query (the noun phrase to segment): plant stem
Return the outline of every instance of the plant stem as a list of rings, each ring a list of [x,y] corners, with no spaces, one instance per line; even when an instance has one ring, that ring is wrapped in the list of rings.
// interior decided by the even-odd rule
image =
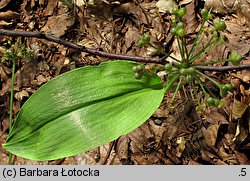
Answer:
[[[188,53],[187,46],[185,40],[186,39],[182,39],[182,45],[184,52],[186,56],[186,60],[189,60],[187,59],[188,57]]]
[[[226,62],[231,60],[225,59],[216,61],[208,62],[207,62],[199,64],[195,64],[195,66],[204,66],[218,63],[221,63]]]
[[[203,28],[206,21],[203,20],[201,26],[195,39],[193,43],[190,51],[188,57],[188,61],[189,59],[192,55],[193,54],[197,47],[198,46],[195,46],[196,43],[201,33]]]
[[[164,86],[165,91],[167,92],[172,85],[177,79],[179,76],[179,74],[174,75],[167,83],[166,86]]]
[[[177,62],[181,63],[180,62],[180,61],[174,57],[173,57],[165,52],[156,47],[152,44],[150,42],[149,46],[155,49],[160,53],[164,54],[165,56],[164,55],[165,58],[169,57],[176,61]]]
[[[15,68],[16,64],[15,62],[15,58],[13,58],[12,76],[11,81],[11,91],[10,100],[9,119],[9,134],[10,134],[12,130],[13,116],[13,106],[14,90],[14,86],[15,76],[14,78],[15,74]],[[12,155],[13,154],[9,153],[8,164],[11,165],[13,164],[12,159]]]
[[[221,88],[221,84],[220,84],[205,74],[201,73],[201,72],[196,70],[195,72],[209,80],[213,83],[218,87]]]
[[[204,94],[206,99],[209,97],[202,84],[199,78],[195,80],[199,81],[198,82]]]
[[[195,52],[199,46],[202,42],[205,36],[204,33],[201,38],[199,40],[197,44],[195,45],[193,50],[194,50],[191,55],[190,53],[189,56],[188,56],[190,60],[193,59],[189,57],[192,57],[193,53],[195,53]]]
[[[213,38],[213,36],[202,49],[203,50],[201,50],[195,55],[191,58],[189,59],[191,64],[193,62],[198,58],[198,57],[204,53],[205,53],[205,51],[211,44],[212,46],[213,41],[212,43]]]
[[[216,98],[216,96],[214,94],[206,84],[204,85],[206,89],[210,95],[212,97]]]
[[[66,5],[69,9],[73,9],[73,4],[67,0],[59,0]]]
[[[191,84],[194,91],[194,93],[197,98],[198,107],[201,108],[201,99],[197,91],[196,92],[196,88],[193,81],[191,81]]]
[[[170,104],[172,104],[172,102],[173,102],[180,87],[182,82],[182,81],[181,77],[180,79],[177,86],[172,98],[171,99]]]
[[[178,36],[177,38],[178,46],[181,54],[182,60],[183,63],[185,61],[184,52],[181,45],[180,44],[180,40]]]

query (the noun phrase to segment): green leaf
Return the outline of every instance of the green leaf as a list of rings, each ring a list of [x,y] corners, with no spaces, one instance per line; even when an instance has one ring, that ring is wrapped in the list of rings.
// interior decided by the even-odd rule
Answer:
[[[74,155],[102,145],[132,131],[143,123],[153,114],[160,104],[164,95],[163,85],[157,76],[152,77],[146,74],[139,80],[135,79],[132,67],[139,64],[128,61],[112,61],[103,63],[97,66],[88,66],[76,69],[61,75],[51,80],[34,93],[25,103],[20,110],[12,129],[3,147],[15,155],[33,160],[49,160],[61,158]]]

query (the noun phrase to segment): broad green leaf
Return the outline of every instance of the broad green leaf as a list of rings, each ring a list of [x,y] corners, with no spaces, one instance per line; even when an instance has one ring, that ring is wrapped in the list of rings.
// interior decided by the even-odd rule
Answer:
[[[153,114],[160,104],[163,98],[165,90],[158,77],[152,77],[144,75],[141,80],[136,80],[132,71],[132,67],[137,64],[129,61],[112,61],[103,63],[97,66],[86,66],[63,74],[51,80],[39,89],[28,99],[20,110],[12,129],[6,142],[3,147],[15,155],[33,160],[51,160],[74,155],[102,145],[132,131],[143,123]]]

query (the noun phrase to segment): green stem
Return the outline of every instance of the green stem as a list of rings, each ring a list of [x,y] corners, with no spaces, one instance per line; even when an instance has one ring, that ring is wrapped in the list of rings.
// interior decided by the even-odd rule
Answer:
[[[211,44],[212,46],[213,41],[212,43],[213,38],[213,36],[202,49],[203,50],[201,50],[195,55],[191,58],[189,59],[191,63],[195,61],[198,57],[204,53],[205,53],[205,51]]]
[[[186,56],[186,60],[188,60],[188,53],[187,46],[184,38],[182,41],[182,46],[184,50],[184,52]]]
[[[73,4],[67,0],[59,0],[66,5],[69,9],[73,9]]]
[[[181,85],[182,81],[182,79],[180,79],[174,93],[171,99],[170,104],[172,104],[172,102],[173,102],[178,91]]]
[[[195,86],[193,81],[191,81],[191,84],[194,91],[194,93],[197,98],[198,107],[201,108],[201,100],[200,96],[196,90]]]
[[[211,81],[213,83],[218,87],[221,88],[221,84],[220,84],[205,74],[201,73],[201,72],[196,70],[195,72],[200,75]]]
[[[230,61],[231,60],[225,59],[216,61],[208,62],[207,62],[199,64],[195,64],[195,66],[203,66],[210,65],[218,63],[222,63]]]
[[[170,80],[169,80],[164,88],[167,93],[168,90],[173,84],[179,76],[179,74],[174,75]]]
[[[16,64],[15,62],[15,58],[13,58],[12,76],[11,81],[11,88],[10,103],[10,107],[9,112],[10,110],[9,117],[9,134],[10,134],[12,130],[13,116],[13,106],[14,90],[14,86],[15,76],[14,78],[15,74],[15,68]],[[13,154],[9,153],[8,164],[11,165],[13,164],[12,159],[12,155]]]
[[[210,95],[210,96],[214,97],[216,97],[209,88],[206,84],[204,85],[206,89]],[[202,88],[203,84],[201,87],[204,93],[206,98],[209,97],[207,94],[207,93],[203,87]],[[196,79],[199,83],[200,80],[197,76],[198,75],[194,75],[194,77],[196,77]],[[209,79],[211,81],[215,81],[213,79]],[[199,81],[197,80],[198,78],[199,80]],[[201,83],[198,84],[202,85],[201,84]],[[205,75],[205,74],[204,73],[204,75]],[[217,83],[217,82],[216,81],[216,83]],[[217,84],[217,86],[218,86],[218,85]]]
[[[168,57],[169,57],[176,61],[177,62],[181,63],[180,62],[180,60],[179,60],[174,57],[173,57],[165,52],[154,46],[153,44],[149,43],[148,45],[153,48],[155,49],[160,53],[164,54],[166,59]]]
[[[195,51],[197,47],[195,45],[201,33],[203,28],[206,21],[203,20],[201,26],[195,39],[193,43],[189,54],[188,59],[189,61],[189,59]]]
[[[178,36],[177,38],[178,46],[181,54],[182,60],[183,63],[185,60],[184,54],[184,50],[183,50],[181,45],[180,44],[180,40]]]
[[[202,42],[205,36],[204,33],[201,38],[200,38],[198,42],[194,47],[193,52],[188,55],[188,58],[191,60],[190,56],[191,58],[194,52],[195,54],[195,52],[198,48]]]
[[[200,79],[196,76],[195,77],[195,78],[199,84],[206,98],[208,97],[208,95],[205,89],[202,84]]]
[[[213,94],[209,87],[205,84],[205,87],[209,93],[211,97],[217,98],[216,97],[214,94],[214,92]]]

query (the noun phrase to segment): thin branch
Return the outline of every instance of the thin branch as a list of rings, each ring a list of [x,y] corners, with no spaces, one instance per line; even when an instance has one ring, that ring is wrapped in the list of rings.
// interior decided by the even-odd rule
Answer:
[[[204,66],[196,66],[196,69],[206,71],[224,72],[231,71],[238,71],[250,69],[250,65],[248,64],[244,65],[234,66],[220,66],[216,67]]]
[[[8,30],[0,29],[0,35],[12,36],[31,37],[41,39],[43,39],[60,44],[65,46],[79,51],[106,58],[113,60],[119,59],[120,60],[129,60],[137,62],[152,63],[161,64],[163,65],[169,62],[160,58],[151,58],[135,56],[131,56],[120,54],[109,53],[93,49],[87,48],[84,46],[78,45],[74,43],[67,41],[64,40],[60,38],[56,37],[40,32],[33,32],[14,30]],[[197,69],[205,71],[210,71],[223,72],[235,70],[238,71],[246,69],[250,69],[250,65],[242,65],[238,66],[222,66],[218,67],[200,66],[196,66]]]
[[[57,43],[73,49],[83,52],[99,56],[106,58],[112,59],[129,60],[137,62],[154,63],[161,64],[165,64],[169,62],[165,61],[164,61],[160,59],[143,57],[131,56],[119,54],[109,53],[88,48],[84,47],[86,46],[77,45],[77,44],[66,41],[60,38],[45,34],[46,33],[38,32],[29,32],[25,31],[9,30],[0,29],[0,35],[12,36],[31,37],[41,39],[49,40],[49,41]]]

